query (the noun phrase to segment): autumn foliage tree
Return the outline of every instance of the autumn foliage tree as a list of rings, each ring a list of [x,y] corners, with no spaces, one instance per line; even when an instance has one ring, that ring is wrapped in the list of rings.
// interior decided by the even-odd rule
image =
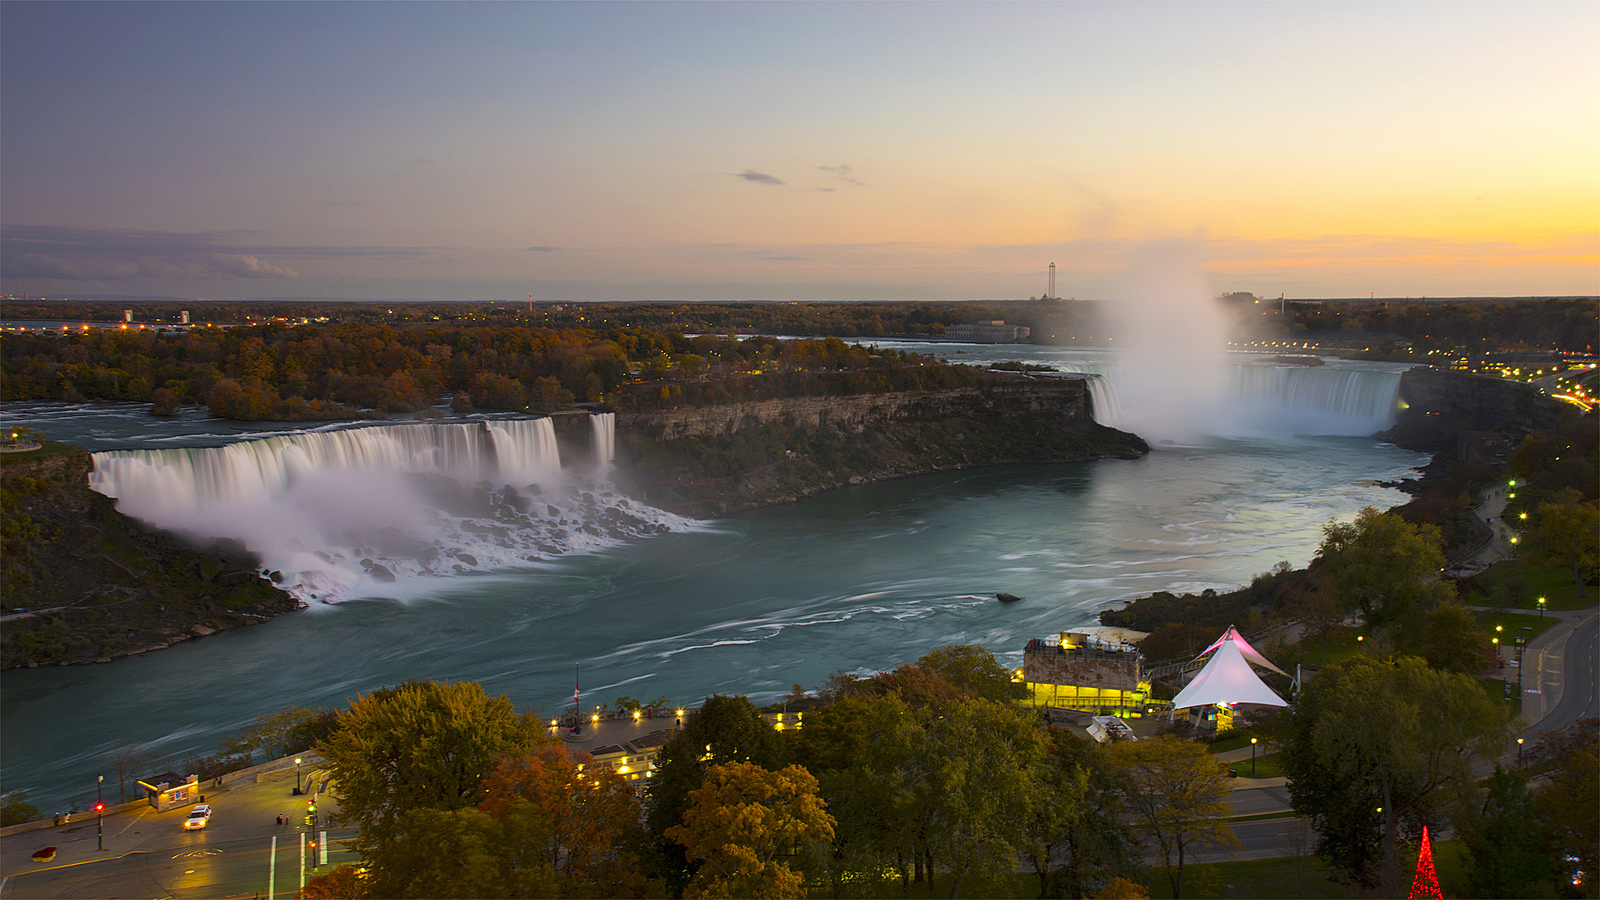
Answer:
[[[1155,843],[1164,862],[1173,897],[1181,898],[1186,853],[1193,847],[1233,847],[1239,844],[1228,821],[1230,810],[1226,803],[1229,791],[1224,768],[1201,744],[1169,734],[1151,739],[1113,743],[1106,748],[1125,810],[1134,823],[1143,829]]]
[[[835,820],[826,810],[815,778],[802,767],[792,765],[773,772],[752,764],[735,762],[709,768],[701,786],[692,792],[682,823],[667,829],[666,836],[684,846],[699,868],[683,894],[687,898],[724,898],[747,897],[796,898],[804,896],[803,875],[785,862],[814,842],[832,840]]]

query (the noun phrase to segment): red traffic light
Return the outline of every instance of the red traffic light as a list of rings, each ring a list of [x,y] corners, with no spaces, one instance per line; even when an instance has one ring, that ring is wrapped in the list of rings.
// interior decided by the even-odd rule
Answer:
[[[95,806],[95,811],[100,814],[105,809],[103,802],[97,802]]]

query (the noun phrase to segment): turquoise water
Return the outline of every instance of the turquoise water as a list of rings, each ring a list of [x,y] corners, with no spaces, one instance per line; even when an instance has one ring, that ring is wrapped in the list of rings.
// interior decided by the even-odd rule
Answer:
[[[342,706],[359,693],[409,678],[474,679],[525,709],[548,715],[570,702],[575,664],[580,667],[585,706],[628,696],[692,704],[711,692],[739,692],[770,702],[796,683],[815,688],[835,669],[863,673],[895,665],[951,642],[979,643],[1013,663],[1028,640],[1094,621],[1099,611],[1145,593],[1239,586],[1282,560],[1299,567],[1311,559],[1328,519],[1349,520],[1362,506],[1392,507],[1404,496],[1376,483],[1407,478],[1426,458],[1364,437],[1256,434],[1187,445],[1160,445],[1144,459],[1000,467],[943,473],[839,490],[804,502],[694,524],[686,530],[495,572],[402,582],[383,595],[312,608],[264,623],[101,665],[9,671],[0,682],[0,781],[51,810],[89,797],[117,747],[140,745],[177,763],[189,752],[214,753],[222,740],[259,714],[292,705]],[[200,416],[157,422],[140,408],[5,404],[3,416],[93,449],[215,445],[283,429],[244,429]],[[1026,598],[1004,606],[992,598],[1000,590]]]

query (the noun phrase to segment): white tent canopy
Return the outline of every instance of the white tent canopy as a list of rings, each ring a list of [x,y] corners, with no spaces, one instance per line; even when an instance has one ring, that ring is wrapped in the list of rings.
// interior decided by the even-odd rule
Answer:
[[[1215,650],[1224,643],[1230,641],[1236,643],[1245,659],[1252,663],[1289,677],[1287,673],[1275,666],[1251,646],[1237,630],[1234,626],[1230,625],[1223,635],[1195,658],[1198,659]]]
[[[1283,707],[1288,705],[1252,671],[1236,641],[1223,640],[1212,658],[1200,672],[1174,699],[1174,709],[1209,705],[1245,703]]]

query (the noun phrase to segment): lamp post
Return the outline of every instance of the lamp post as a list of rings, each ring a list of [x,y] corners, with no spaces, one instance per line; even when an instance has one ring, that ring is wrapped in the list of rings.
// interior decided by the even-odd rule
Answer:
[[[1517,763],[1520,768],[1522,760],[1522,753],[1524,738],[1520,737],[1516,739],[1517,747]]]
[[[1546,604],[1546,597],[1539,597],[1537,603],[1540,615],[1541,622],[1543,621]]]
[[[295,761],[296,769],[296,784],[294,794],[297,796],[302,793],[301,786],[301,766],[302,760],[300,757],[296,757]]]
[[[97,815],[97,850],[103,851],[103,812],[104,808],[103,797],[103,775],[97,775],[97,802],[95,807]]]
[[[1252,753],[1252,777],[1256,777],[1256,752],[1257,738],[1255,737],[1250,738]]]

